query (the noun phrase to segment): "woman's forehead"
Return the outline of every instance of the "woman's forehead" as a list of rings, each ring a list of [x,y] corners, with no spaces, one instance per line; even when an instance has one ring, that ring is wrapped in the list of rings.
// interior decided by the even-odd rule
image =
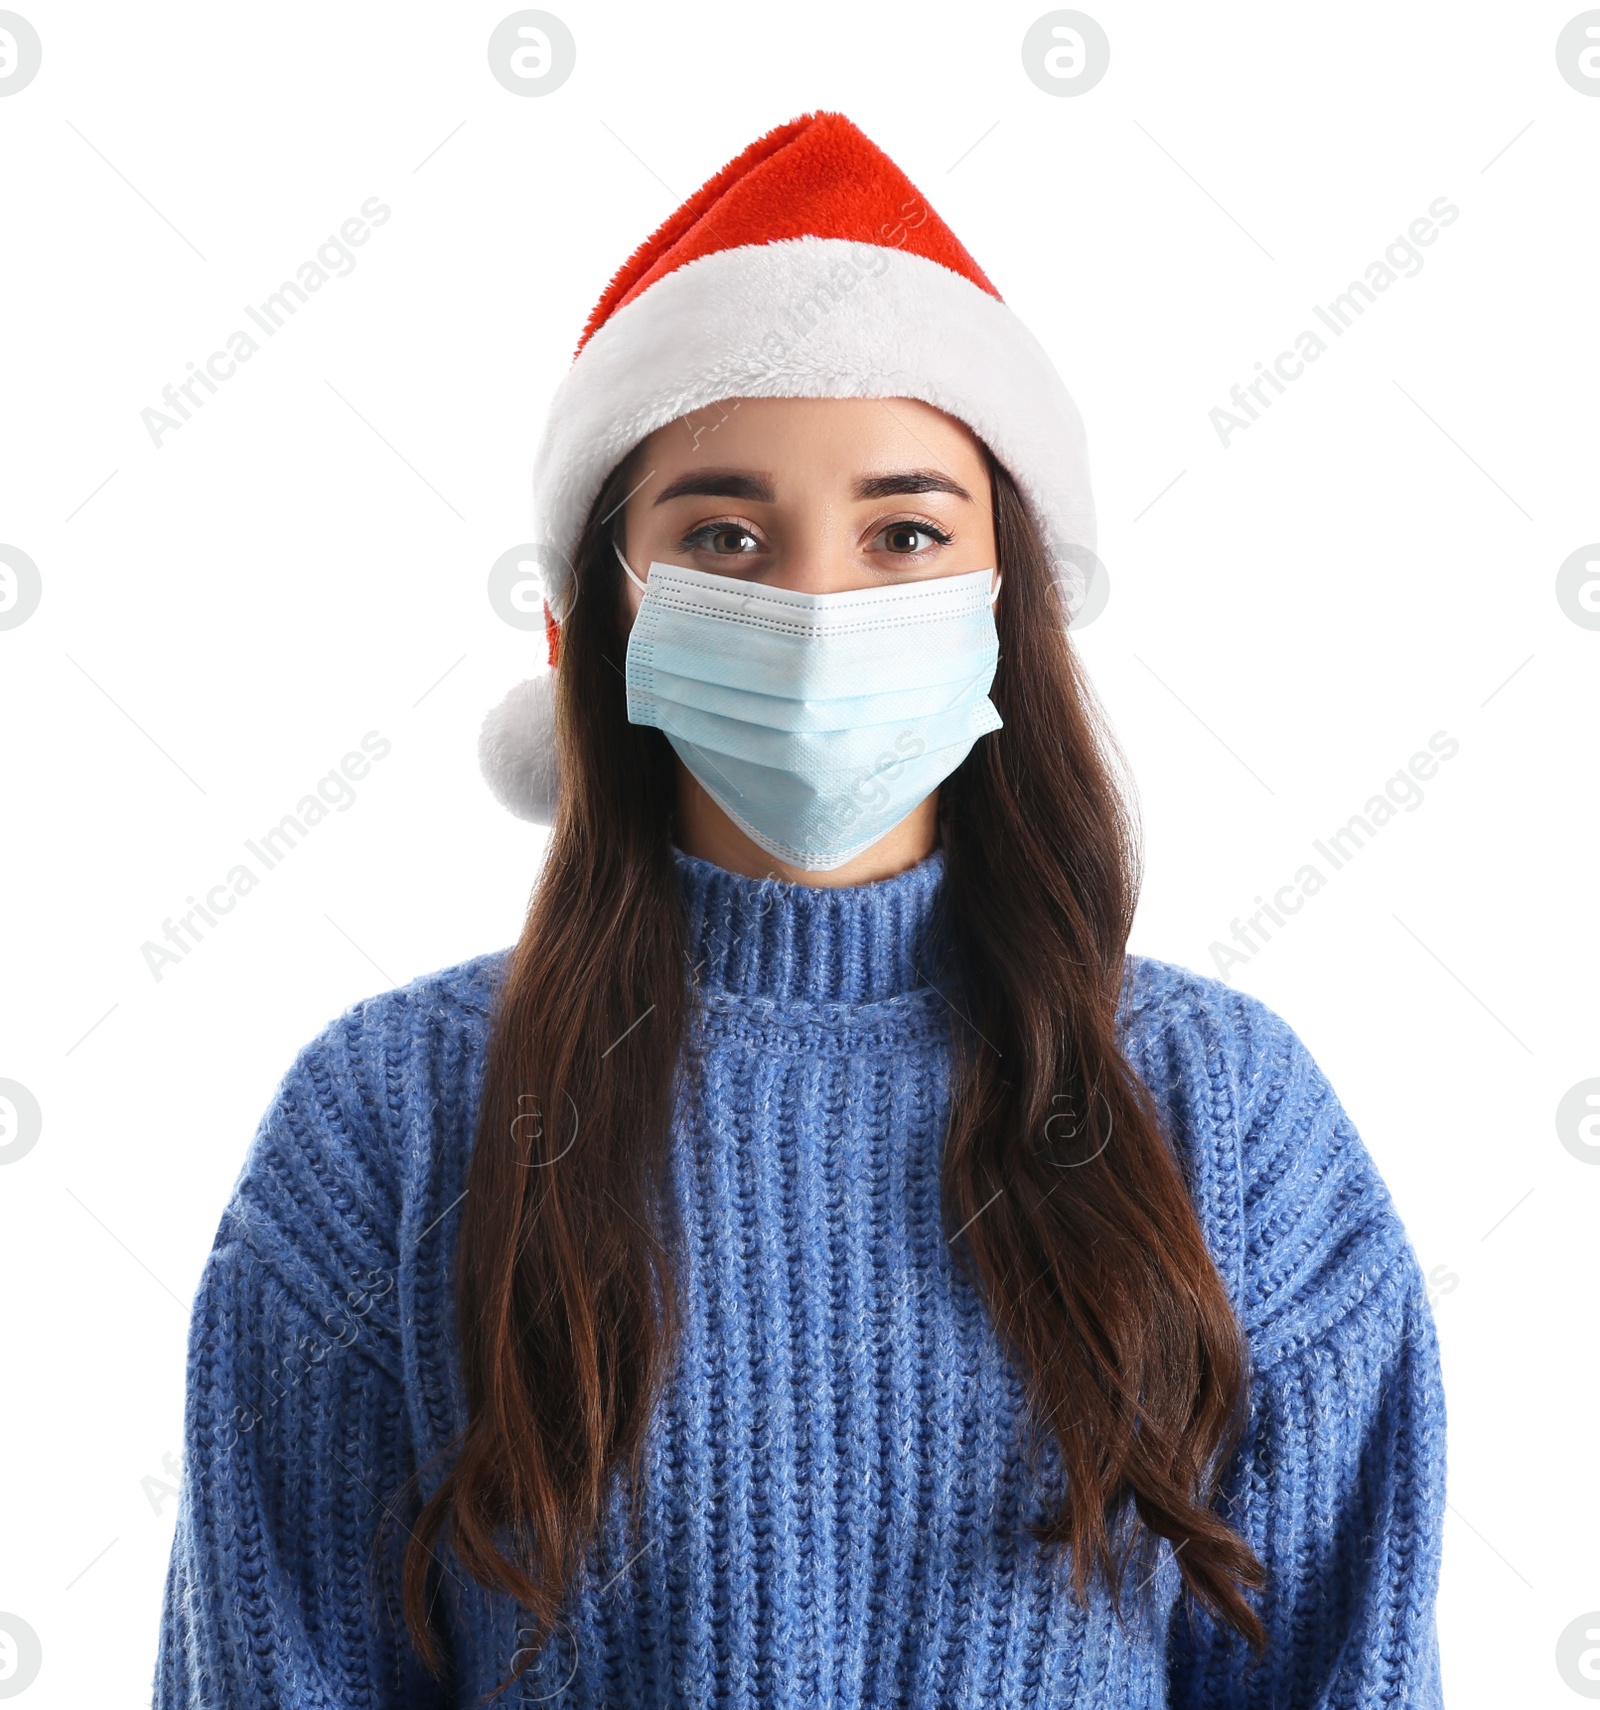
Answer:
[[[960,471],[955,478],[965,486],[984,463],[984,447],[965,425],[922,400],[907,398],[731,398],[676,418],[648,436],[634,452],[664,481],[696,466],[775,473],[786,466],[833,472],[842,480],[918,467]]]

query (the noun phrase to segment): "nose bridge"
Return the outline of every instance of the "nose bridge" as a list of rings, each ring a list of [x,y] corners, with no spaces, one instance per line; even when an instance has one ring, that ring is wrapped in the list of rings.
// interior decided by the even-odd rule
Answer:
[[[857,567],[843,560],[843,556],[837,552],[808,550],[792,555],[786,553],[774,580],[777,585],[796,592],[825,593],[854,589],[860,585],[861,577]]]
[[[783,529],[774,583],[796,592],[825,593],[855,589],[862,585],[862,567],[858,564],[851,516],[847,508],[830,502],[813,503],[797,508]]]

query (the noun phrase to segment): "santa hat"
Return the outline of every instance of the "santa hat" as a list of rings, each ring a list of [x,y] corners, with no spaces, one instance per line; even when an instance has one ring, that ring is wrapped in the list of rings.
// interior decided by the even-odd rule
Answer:
[[[844,115],[819,110],[765,133],[702,186],[633,254],[609,284],[583,330],[572,366],[553,396],[535,461],[534,496],[549,664],[558,665],[561,623],[571,605],[575,551],[585,518],[609,472],[639,441],[669,422],[732,397],[912,397],[963,421],[1010,471],[1045,544],[1068,623],[1082,605],[1095,541],[1082,420],[1046,352],[905,174]],[[517,686],[485,721],[480,740],[481,768],[499,799],[518,816],[549,823],[555,788],[551,669]]]

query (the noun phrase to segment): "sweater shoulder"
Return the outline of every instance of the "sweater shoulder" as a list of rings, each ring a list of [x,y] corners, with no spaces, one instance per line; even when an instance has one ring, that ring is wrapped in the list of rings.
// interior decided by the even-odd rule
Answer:
[[[1128,954],[1119,1016],[1128,1048],[1153,1092],[1182,1093],[1196,1100],[1208,1099],[1228,1130],[1249,1131],[1275,1091],[1271,1070],[1274,1053],[1297,1039],[1288,1023],[1262,1000],[1215,977],[1164,959]],[[1258,1149],[1238,1162],[1246,1170],[1266,1161]],[[1198,1139],[1192,1122],[1176,1140]]]
[[[362,1023],[383,1018],[396,1009],[425,1017],[447,1029],[472,1023],[471,1017],[488,1018],[513,950],[506,946],[418,976],[404,984],[356,1001],[329,1024],[331,1028],[352,1017]]]
[[[1129,955],[1121,1009],[1129,1058],[1156,1100],[1188,1182],[1209,1246],[1227,1284],[1258,1364],[1265,1365],[1307,1347],[1368,1312],[1403,1313],[1424,1285],[1402,1221],[1371,1154],[1316,1059],[1290,1023],[1267,1003],[1216,978],[1158,958]]]
[[[217,1229],[212,1251],[239,1242],[318,1318],[354,1295],[396,1308],[398,1291],[388,1288],[399,1272],[403,1220],[409,1209],[422,1209],[436,1177],[439,1151],[468,1133],[492,1007],[511,950],[502,948],[417,977],[405,984],[352,1002],[302,1046],[281,1078],[256,1129]],[[385,1312],[377,1311],[375,1328],[384,1329]]]

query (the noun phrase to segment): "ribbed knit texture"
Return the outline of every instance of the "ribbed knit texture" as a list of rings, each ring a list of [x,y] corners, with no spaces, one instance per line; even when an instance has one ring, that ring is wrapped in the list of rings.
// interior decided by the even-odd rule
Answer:
[[[1229,1479],[1230,1513],[1269,1568],[1267,1659],[1250,1675],[1242,1643],[1184,1608],[1170,1550],[1120,1625],[1098,1586],[1086,1612],[1024,1530],[1048,1510],[1017,1449],[1025,1395],[979,1301],[955,1271],[940,1228],[938,1180],[949,1062],[948,1002],[928,977],[943,854],[878,884],[830,889],[752,881],[675,852],[704,1003],[703,1119],[679,1119],[673,1160],[686,1240],[681,1358],[651,1425],[639,1543],[630,1548],[619,1494],[563,1631],[498,1703],[597,1706],[1231,1707],[1428,1709],[1441,1703],[1434,1612],[1444,1491],[1444,1406],[1427,1291],[1388,1192],[1328,1083],[1290,1027],[1258,999],[1170,963],[1132,956],[1119,1015],[1131,1060],[1168,1119],[1207,1240],[1245,1328],[1255,1361],[1249,1429]],[[450,1585],[454,1691],[433,1688],[393,1619],[395,1553],[368,1565],[382,1504],[465,1423],[451,1280],[483,1070],[489,1007],[507,952],[479,957],[352,1006],[299,1054],[262,1121],[223,1217],[195,1299],[189,1354],[184,1478],[154,1671],[156,1710],[473,1706],[510,1667],[521,1638],[517,1608],[469,1583]]]

